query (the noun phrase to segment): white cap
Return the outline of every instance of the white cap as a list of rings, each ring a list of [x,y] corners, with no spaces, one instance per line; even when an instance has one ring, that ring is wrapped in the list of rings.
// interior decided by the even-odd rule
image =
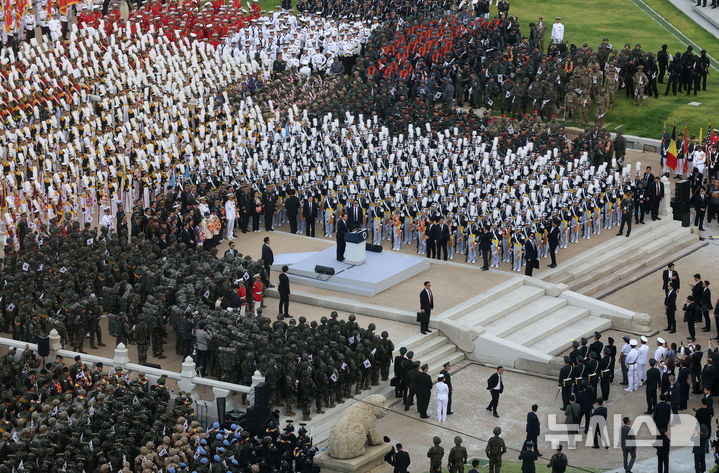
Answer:
[[[658,337],[657,340],[658,343],[663,345],[664,344],[666,343],[664,339],[662,337]]]
[[[629,343],[631,347],[632,346],[636,346],[638,342],[637,341],[636,339],[631,339]]]
[[[640,337],[640,338],[643,343],[647,343],[648,341],[647,337],[643,336]]]

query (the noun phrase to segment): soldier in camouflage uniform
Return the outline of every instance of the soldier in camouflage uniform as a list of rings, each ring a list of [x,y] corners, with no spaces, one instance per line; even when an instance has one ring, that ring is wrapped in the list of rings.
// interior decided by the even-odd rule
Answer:
[[[134,329],[135,339],[137,343],[138,361],[139,364],[145,364],[147,361],[147,356],[148,346],[150,342],[150,328],[144,319],[141,318],[137,320]]]
[[[461,437],[457,436],[454,439],[455,446],[450,450],[448,457],[448,467],[449,473],[464,473],[464,466],[467,462],[467,452],[466,448],[462,446],[462,441]]]
[[[441,440],[437,435],[433,439],[433,446],[427,451],[427,456],[430,460],[430,464],[429,473],[441,473],[442,469],[442,460],[444,456],[444,449],[440,446]]]

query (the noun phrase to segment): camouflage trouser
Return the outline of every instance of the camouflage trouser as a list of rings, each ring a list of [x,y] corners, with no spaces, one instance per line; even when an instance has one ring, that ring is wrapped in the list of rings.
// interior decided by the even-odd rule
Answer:
[[[86,333],[84,329],[76,330],[72,340],[73,351],[82,352],[85,337]]]
[[[334,385],[330,387],[328,394],[328,405],[330,408],[335,407],[336,403],[337,403],[339,394],[338,389],[338,387],[335,382],[335,384]]]
[[[97,338],[97,342],[98,344],[102,343],[102,336],[101,329],[99,324],[97,320],[91,324],[89,331],[90,336],[89,338],[91,347],[96,347],[95,338]]]
[[[311,411],[311,402],[309,399],[305,399],[301,397],[298,397],[297,401],[302,413],[303,417],[310,417]]]
[[[322,410],[323,406],[328,408],[329,404],[329,395],[328,391],[324,390],[323,391],[317,390],[315,393],[315,401],[316,409],[318,412]]]
[[[489,473],[500,473],[500,470],[502,462],[501,456],[490,456],[489,459]]]
[[[371,383],[374,387],[375,386],[379,384],[380,371],[380,367],[377,365],[373,365],[370,370],[370,377]]]
[[[380,367],[381,377],[382,381],[384,381],[388,380],[391,362],[391,360],[386,360],[381,362]]]
[[[156,330],[152,330],[151,335],[152,351],[154,356],[158,357],[163,355],[163,350],[164,336],[163,331],[159,329],[154,329]]]
[[[138,359],[138,363],[141,364],[145,364],[147,361],[147,356],[148,346],[147,342],[140,342],[138,341],[137,345]]]
[[[464,464],[460,463],[456,463],[455,465],[454,462],[449,470],[449,473],[464,473]]]
[[[352,398],[352,387],[356,381],[352,380],[346,380],[343,386],[343,397],[346,398]]]
[[[278,407],[282,405],[281,398],[281,394],[278,383],[272,383],[270,389],[270,402],[272,407]]]

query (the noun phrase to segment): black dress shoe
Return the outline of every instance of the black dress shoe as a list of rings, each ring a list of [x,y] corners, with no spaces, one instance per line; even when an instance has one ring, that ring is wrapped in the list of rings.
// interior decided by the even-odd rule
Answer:
[[[615,235],[617,236],[622,236],[622,233],[618,233],[618,234]]]
[[[425,331],[421,331],[422,334],[427,334],[427,332]]]
[[[499,418],[499,416],[496,412],[492,414],[494,415],[493,416],[497,418]]]
[[[428,333],[433,331],[429,329],[426,329],[427,334]]]
[[[454,414],[454,412],[447,412],[446,415],[450,415]]]
[[[669,333],[676,333],[676,330],[670,330]]]
[[[431,416],[420,416],[420,418],[425,419],[429,418]]]
[[[550,268],[554,268],[558,265],[555,264],[551,264],[547,266]]]

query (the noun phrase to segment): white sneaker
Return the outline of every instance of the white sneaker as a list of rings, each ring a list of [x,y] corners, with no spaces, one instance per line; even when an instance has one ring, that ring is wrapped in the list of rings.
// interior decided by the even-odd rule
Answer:
[[[623,389],[627,392],[631,392],[634,390],[630,388],[628,388]]]

